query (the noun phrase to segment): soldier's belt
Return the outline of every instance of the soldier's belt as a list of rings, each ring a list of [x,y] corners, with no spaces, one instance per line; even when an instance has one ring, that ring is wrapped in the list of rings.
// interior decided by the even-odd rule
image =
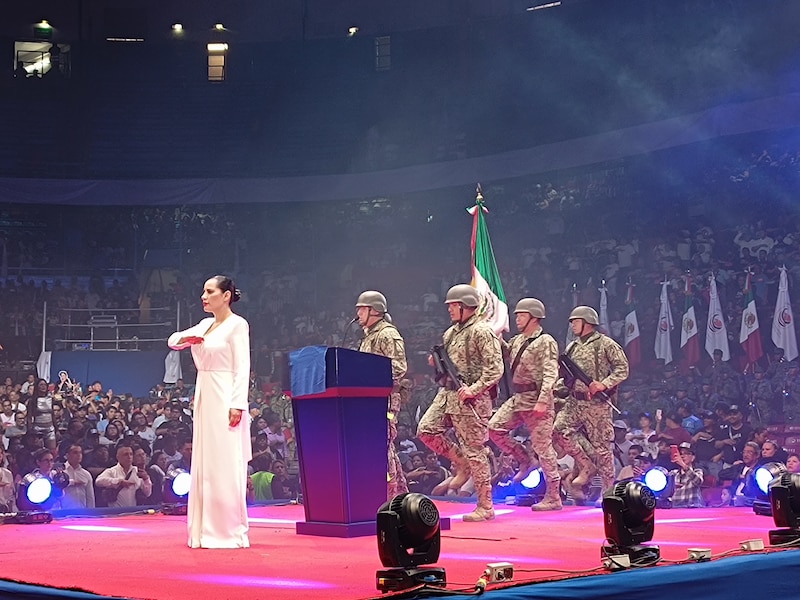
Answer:
[[[535,392],[539,390],[538,386],[535,382],[528,384],[522,384],[512,383],[514,393],[518,394],[522,393],[531,392]]]
[[[571,390],[570,395],[577,400],[583,401],[587,401],[591,399],[588,393],[572,391]]]

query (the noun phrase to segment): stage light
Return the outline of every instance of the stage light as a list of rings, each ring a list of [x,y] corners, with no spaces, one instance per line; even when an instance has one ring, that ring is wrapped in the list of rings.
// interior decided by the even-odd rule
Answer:
[[[183,32],[183,25],[180,23],[174,23],[171,28],[174,32],[179,33]]]
[[[207,43],[207,49],[208,53],[225,53],[228,49],[228,43]]]
[[[53,486],[51,481],[43,475],[39,473],[29,473],[22,479],[22,484],[25,489],[25,496],[31,504],[40,505],[46,502],[50,497],[53,490]]]
[[[444,588],[446,582],[445,570],[441,568],[421,566],[433,564],[438,560],[440,551],[440,532],[439,513],[435,504],[426,495],[415,493],[399,494],[381,506],[377,514],[377,536],[379,557],[384,567],[390,567],[376,572],[376,588],[383,592],[398,591],[425,584]]]
[[[787,468],[784,464],[777,462],[771,462],[757,468],[755,474],[755,480],[759,491],[761,491],[765,498],[769,496],[769,487],[773,480],[787,472]]]
[[[769,495],[773,520],[776,526],[784,528],[769,531],[770,544],[774,545],[781,544],[793,544],[800,541],[800,474],[792,473],[783,473],[772,481],[769,487]]]
[[[515,503],[519,506],[532,506],[542,499],[546,490],[546,483],[541,469],[535,469],[526,477],[521,481],[514,485],[515,497]]]
[[[351,26],[348,30],[348,37],[354,37],[359,31],[359,27],[355,26]]]
[[[19,484],[18,505],[22,510],[32,510],[37,509],[61,496],[64,490],[69,484],[69,476],[60,467],[51,471],[49,476],[37,470],[27,474],[23,477]]]
[[[168,470],[167,477],[170,481],[170,485],[173,493],[178,497],[185,497],[189,495],[191,480],[191,476],[189,472],[180,468],[170,467]]]
[[[644,476],[644,483],[653,493],[656,499],[656,504],[657,508],[671,508],[671,497],[674,492],[674,479],[665,468],[659,466],[649,469]]]
[[[628,554],[631,563],[651,562],[660,559],[660,550],[657,545],[644,546],[643,544],[652,540],[654,532],[654,520],[657,501],[654,493],[649,487],[638,481],[627,480],[617,483],[603,494],[602,505],[606,540],[612,545],[604,545],[602,551],[604,556]]]
[[[223,24],[221,23],[217,23],[214,25],[214,29],[218,31],[222,31],[226,29],[225,28]]]

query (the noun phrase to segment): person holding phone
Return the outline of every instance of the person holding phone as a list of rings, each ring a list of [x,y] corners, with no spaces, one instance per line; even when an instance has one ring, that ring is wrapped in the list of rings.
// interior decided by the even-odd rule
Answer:
[[[692,508],[705,506],[702,495],[701,487],[703,482],[704,476],[702,469],[695,467],[695,451],[691,443],[683,442],[677,446],[672,446],[676,449],[674,462],[680,467],[670,472],[674,480],[674,492],[671,498],[673,508]]]
[[[194,410],[193,450],[190,491],[188,501],[188,545],[192,548],[240,548],[249,547],[246,499],[247,487],[247,466],[252,457],[248,405],[248,381],[250,369],[249,325],[246,320],[232,311],[231,304],[240,299],[241,293],[229,277],[218,275],[206,280],[201,297],[203,309],[214,316],[186,330],[173,333],[167,343],[174,351],[190,347],[197,370]]]

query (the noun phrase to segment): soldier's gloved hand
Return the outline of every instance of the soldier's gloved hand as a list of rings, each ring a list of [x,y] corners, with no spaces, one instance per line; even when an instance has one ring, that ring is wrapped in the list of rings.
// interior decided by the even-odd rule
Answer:
[[[458,393],[459,400],[463,402],[467,402],[475,398],[475,394],[471,391],[469,387],[465,385],[458,389],[457,393]]]
[[[562,399],[566,399],[569,395],[569,389],[565,386],[559,386],[553,389],[553,393],[555,397]]]

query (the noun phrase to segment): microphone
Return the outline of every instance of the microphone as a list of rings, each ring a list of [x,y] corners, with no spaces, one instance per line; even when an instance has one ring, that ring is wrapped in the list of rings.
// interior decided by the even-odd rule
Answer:
[[[345,332],[342,343],[342,347],[347,348],[346,344],[347,338],[351,329],[352,325],[358,322],[358,316],[356,316],[349,322],[345,330]]]

